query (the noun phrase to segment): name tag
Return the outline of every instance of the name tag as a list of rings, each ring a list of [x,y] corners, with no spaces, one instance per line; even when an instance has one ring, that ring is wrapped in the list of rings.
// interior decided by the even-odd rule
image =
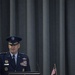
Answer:
[[[8,66],[10,64],[5,64],[3,65]]]

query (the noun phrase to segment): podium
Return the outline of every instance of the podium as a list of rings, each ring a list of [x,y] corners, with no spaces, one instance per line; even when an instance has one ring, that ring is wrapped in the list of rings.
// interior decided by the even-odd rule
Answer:
[[[38,72],[9,72],[8,75],[42,75]]]

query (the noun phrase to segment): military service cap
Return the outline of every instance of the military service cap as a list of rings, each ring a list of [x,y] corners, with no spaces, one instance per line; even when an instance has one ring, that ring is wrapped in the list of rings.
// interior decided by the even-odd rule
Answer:
[[[10,45],[17,45],[22,39],[22,38],[15,36],[11,36],[6,39]]]

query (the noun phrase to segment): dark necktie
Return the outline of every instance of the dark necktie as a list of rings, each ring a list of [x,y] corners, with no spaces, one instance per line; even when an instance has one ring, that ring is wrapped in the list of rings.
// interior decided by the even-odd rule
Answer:
[[[15,55],[13,53],[12,60],[14,67],[16,65],[15,62]]]

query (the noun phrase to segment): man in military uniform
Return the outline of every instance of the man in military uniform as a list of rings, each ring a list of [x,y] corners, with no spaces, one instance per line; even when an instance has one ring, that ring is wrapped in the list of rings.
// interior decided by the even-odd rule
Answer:
[[[21,42],[22,38],[14,36],[11,36],[6,39],[8,42],[8,44],[9,52],[3,53],[0,54],[0,74],[3,75],[8,75],[8,72],[21,72],[30,71],[30,67],[29,60],[28,56],[24,54],[19,52],[20,44],[20,40]]]

